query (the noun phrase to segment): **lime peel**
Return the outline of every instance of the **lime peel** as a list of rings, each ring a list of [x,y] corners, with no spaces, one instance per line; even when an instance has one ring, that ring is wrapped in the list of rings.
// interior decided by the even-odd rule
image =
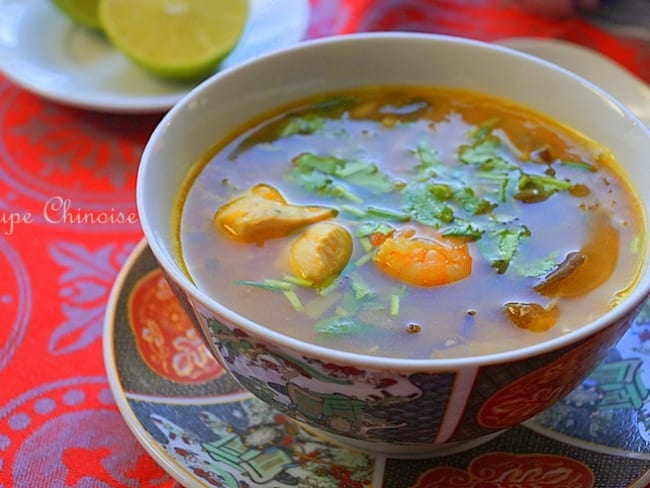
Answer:
[[[52,3],[65,15],[75,22],[86,27],[94,29],[101,30],[101,25],[98,13],[99,4],[100,0],[52,0]]]

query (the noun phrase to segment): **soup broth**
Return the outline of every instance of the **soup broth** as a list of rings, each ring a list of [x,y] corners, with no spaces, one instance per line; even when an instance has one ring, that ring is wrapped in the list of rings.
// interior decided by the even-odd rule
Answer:
[[[267,327],[302,340],[351,352],[389,357],[434,358],[481,355],[528,346],[580,327],[614,307],[635,282],[645,241],[645,229],[640,207],[613,156],[604,148],[548,118],[507,101],[472,92],[414,87],[370,87],[327,94],[301,101],[252,122],[227,141],[222,141],[199,163],[184,187],[179,205],[178,236],[180,259],[197,286],[232,310]]]

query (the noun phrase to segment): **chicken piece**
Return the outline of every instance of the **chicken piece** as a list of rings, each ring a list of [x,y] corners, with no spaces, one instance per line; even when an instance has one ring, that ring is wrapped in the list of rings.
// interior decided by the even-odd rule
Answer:
[[[541,305],[536,303],[509,302],[504,305],[504,313],[517,327],[535,332],[543,332],[552,328],[557,323],[559,316],[559,308],[554,303],[545,308]]]
[[[353,240],[349,231],[340,225],[328,222],[319,222],[307,228],[292,244],[290,248],[290,266],[295,275],[310,282],[314,286],[325,284],[339,275],[348,262],[352,254],[353,246]]]
[[[259,242],[289,235],[293,231],[309,224],[334,217],[338,212],[334,209],[316,206],[301,206],[289,204],[276,189],[268,185],[259,184],[252,188],[246,193],[224,204],[216,213],[214,217],[214,224],[232,239],[243,242]]]

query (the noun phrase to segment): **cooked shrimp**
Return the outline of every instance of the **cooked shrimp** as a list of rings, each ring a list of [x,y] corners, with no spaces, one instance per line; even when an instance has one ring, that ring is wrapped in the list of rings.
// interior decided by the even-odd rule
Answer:
[[[383,272],[396,279],[414,285],[426,287],[448,284],[464,279],[470,275],[472,267],[472,259],[468,249],[467,243],[460,239],[441,237],[418,236],[412,228],[394,232],[378,244],[377,251],[374,257],[374,262]]]
[[[216,212],[214,219],[215,225],[233,239],[244,242],[261,242],[268,239],[283,237],[306,225],[334,217],[337,212],[330,208],[314,206],[300,206],[287,203],[283,196],[274,188],[268,185],[261,184],[253,187],[248,192],[229,201]]]

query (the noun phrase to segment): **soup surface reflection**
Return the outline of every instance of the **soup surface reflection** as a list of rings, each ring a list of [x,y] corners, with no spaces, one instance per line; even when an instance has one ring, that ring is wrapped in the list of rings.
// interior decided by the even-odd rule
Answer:
[[[504,100],[470,92],[409,87],[370,87],[360,90],[326,94],[296,103],[252,122],[227,141],[221,141],[196,167],[180,197],[178,223],[180,256],[189,275],[201,289],[236,312],[267,327],[305,341],[357,353],[392,357],[433,358],[481,355],[527,346],[579,328],[616,305],[636,280],[645,240],[643,215],[613,155],[595,143],[545,117]]]

